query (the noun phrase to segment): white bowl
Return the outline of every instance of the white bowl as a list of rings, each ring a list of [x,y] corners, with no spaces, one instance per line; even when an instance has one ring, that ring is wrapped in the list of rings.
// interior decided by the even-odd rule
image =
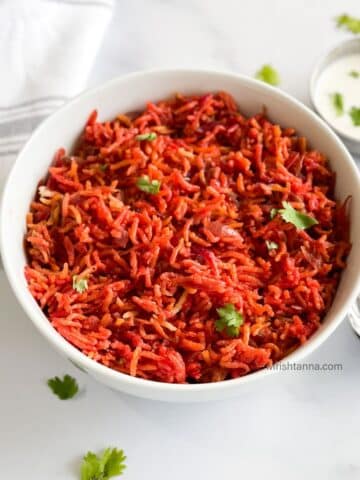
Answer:
[[[59,352],[99,381],[117,390],[145,398],[169,401],[200,401],[225,398],[241,393],[248,384],[258,381],[275,370],[262,370],[241,378],[214,383],[181,385],[161,383],[135,378],[112,370],[88,358],[63,338],[51,325],[29,292],[24,275],[26,260],[24,249],[25,217],[39,181],[46,173],[55,152],[60,145],[70,150],[81,131],[90,112],[96,107],[99,112],[100,120],[111,119],[121,112],[133,111],[143,108],[148,100],[157,101],[178,92],[187,94],[223,90],[233,95],[242,112],[249,115],[259,112],[265,105],[271,119],[283,126],[294,127],[302,135],[306,136],[313,147],[323,152],[329,157],[332,169],[337,173],[336,198],[343,201],[348,195],[352,195],[351,212],[351,237],[353,246],[335,298],[331,308],[319,330],[302,346],[283,360],[293,362],[301,360],[320,345],[336,329],[360,290],[360,180],[358,171],[349,153],[339,139],[322,120],[306,107],[280,90],[246,77],[234,74],[205,71],[156,71],[137,73],[118,78],[83,94],[68,103],[51,116],[36,130],[19,155],[7,181],[2,199],[0,228],[1,253],[6,272],[13,290],[26,313],[40,331]]]

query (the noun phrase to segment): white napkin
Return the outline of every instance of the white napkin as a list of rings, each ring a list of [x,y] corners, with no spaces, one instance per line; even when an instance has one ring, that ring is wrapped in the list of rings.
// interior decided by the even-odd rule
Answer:
[[[1,61],[0,80],[0,190],[17,153],[32,131],[42,120],[65,101],[78,93],[85,87],[87,78],[101,43],[103,35],[111,17],[113,0],[0,0],[0,57]]]

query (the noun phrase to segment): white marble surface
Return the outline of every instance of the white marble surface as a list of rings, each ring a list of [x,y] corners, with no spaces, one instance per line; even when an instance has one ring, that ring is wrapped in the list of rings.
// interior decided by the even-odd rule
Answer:
[[[88,450],[99,450],[110,445],[122,447],[128,456],[128,469],[122,478],[129,480],[237,479],[356,480],[360,478],[359,442],[360,438],[360,342],[345,321],[337,331],[308,361],[342,363],[343,371],[336,373],[281,373],[253,387],[241,397],[230,401],[199,405],[178,405],[149,402],[114,393],[91,380],[58,356],[35,330],[16,303],[4,277],[0,275],[0,478],[12,480],[70,480],[79,478],[78,471],[81,456]],[[230,70],[251,75],[261,64],[271,62],[280,72],[283,80],[281,88],[308,104],[308,79],[315,61],[322,53],[347,36],[334,28],[333,17],[346,11],[360,17],[359,0],[253,0],[249,1],[237,0],[125,0],[117,2],[115,14],[88,84],[94,85],[120,74],[140,69],[158,67],[207,67]],[[75,374],[85,391],[74,401],[61,402],[50,393],[44,381],[51,376],[64,373]]]

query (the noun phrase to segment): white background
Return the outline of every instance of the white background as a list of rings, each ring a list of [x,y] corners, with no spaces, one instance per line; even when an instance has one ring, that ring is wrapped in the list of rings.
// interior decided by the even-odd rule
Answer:
[[[242,479],[319,480],[358,480],[360,476],[360,342],[345,321],[336,332],[309,360],[313,362],[342,362],[343,370],[339,373],[281,373],[253,386],[239,398],[229,401],[206,404],[178,405],[145,401],[112,392],[78,371],[51,349],[18,307],[4,277],[0,273],[0,480],[77,480],[81,457],[89,450],[97,451],[109,446],[123,448],[128,458],[124,480]],[[264,63],[272,63],[281,73],[283,89],[308,104],[308,79],[315,62],[324,52],[349,35],[335,29],[333,17],[344,12],[360,17],[359,0],[196,0],[124,0],[117,2],[115,14],[88,84],[94,85],[125,72],[154,67],[207,67],[225,69],[251,75]],[[84,390],[76,399],[62,402],[52,395],[45,383],[47,378],[65,373],[74,374]]]

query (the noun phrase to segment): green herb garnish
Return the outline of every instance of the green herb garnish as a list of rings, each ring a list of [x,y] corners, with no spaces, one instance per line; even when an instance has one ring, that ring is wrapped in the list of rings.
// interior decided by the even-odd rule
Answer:
[[[124,454],[123,450],[119,450],[115,448],[108,448],[103,451],[101,455],[97,455],[92,452],[88,452],[84,457],[81,467],[81,480],[107,480],[111,478],[122,474],[126,467],[125,463],[126,457]]]
[[[271,250],[278,249],[278,244],[276,242],[272,241],[270,241],[266,240],[265,242],[267,247],[269,251]]]
[[[350,116],[352,120],[353,125],[356,126],[360,126],[360,108],[358,107],[352,107],[349,113]]]
[[[353,77],[354,78],[359,78],[360,76],[360,72],[358,71],[353,70],[349,72],[349,76]]]
[[[69,375],[65,375],[62,380],[57,376],[52,378],[47,381],[47,384],[54,394],[58,396],[62,400],[70,399],[76,395],[78,391],[78,385],[76,379]]]
[[[80,278],[76,275],[74,275],[72,280],[73,280],[72,286],[74,290],[75,290],[79,293],[84,293],[88,288],[88,280],[85,278]]]
[[[276,86],[280,84],[280,77],[278,73],[271,65],[267,64],[261,67],[261,69],[256,72],[255,77],[256,78],[262,81],[271,85]]]
[[[144,176],[138,178],[136,184],[139,189],[145,193],[156,194],[159,192],[161,184],[159,180],[150,180],[149,176],[148,175],[144,175]]]
[[[341,116],[344,112],[344,107],[343,98],[342,94],[341,94],[337,92],[330,94],[330,98],[335,111],[337,116]]]
[[[145,133],[137,135],[136,138],[137,141],[143,141],[147,140],[148,141],[152,141],[156,139],[157,138],[157,134],[154,132],[148,132],[150,133]]]
[[[316,219],[304,213],[298,211],[293,208],[289,202],[283,201],[282,203],[283,209],[279,209],[278,212],[284,221],[288,223],[292,223],[298,230],[303,230],[312,226],[319,223]]]
[[[100,163],[99,168],[102,172],[105,172],[107,170],[108,166],[108,164],[101,164]]]
[[[340,28],[344,28],[353,33],[356,34],[360,33],[360,19],[353,17],[350,16],[346,14],[344,14],[337,17],[336,16],[337,27]]]
[[[239,335],[239,327],[244,323],[243,315],[236,310],[233,304],[227,303],[225,306],[216,310],[219,316],[218,320],[216,320],[215,325],[217,331],[221,332],[225,330],[228,336],[235,337]]]

